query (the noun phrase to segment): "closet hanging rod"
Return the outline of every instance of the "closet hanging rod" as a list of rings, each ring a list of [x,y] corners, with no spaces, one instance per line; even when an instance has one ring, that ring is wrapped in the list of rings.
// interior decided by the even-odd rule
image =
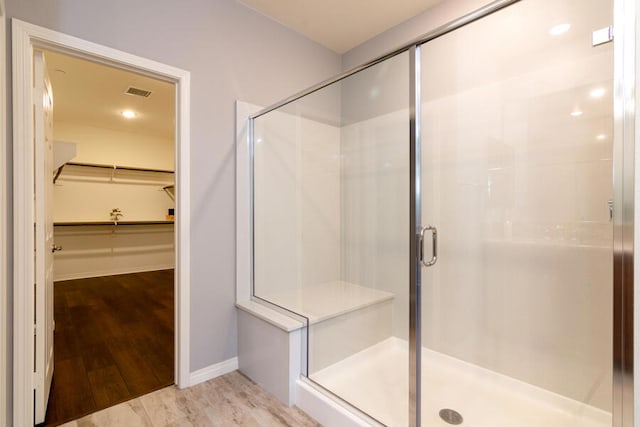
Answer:
[[[67,162],[66,165],[71,166],[89,167],[96,168],[115,170],[122,170],[135,171],[148,172],[169,173],[173,174],[175,172],[172,170],[160,169],[146,168],[123,166],[100,164],[87,163],[77,162]]]

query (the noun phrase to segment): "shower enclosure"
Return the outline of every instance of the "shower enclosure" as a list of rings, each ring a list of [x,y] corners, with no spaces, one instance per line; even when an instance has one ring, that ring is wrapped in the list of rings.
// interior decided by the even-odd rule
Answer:
[[[249,121],[252,156],[252,297],[302,316],[306,324],[306,378],[363,413],[369,419],[390,426],[440,425],[580,427],[629,426],[633,392],[622,392],[631,375],[630,324],[623,314],[633,295],[625,266],[625,223],[623,200],[624,151],[614,115],[618,87],[614,73],[614,44],[607,39],[614,13],[614,0],[514,0],[495,2],[398,50],[253,115]]]

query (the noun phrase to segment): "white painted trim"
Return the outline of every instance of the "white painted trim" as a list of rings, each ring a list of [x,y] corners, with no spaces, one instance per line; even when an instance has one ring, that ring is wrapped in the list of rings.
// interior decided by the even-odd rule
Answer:
[[[238,369],[238,357],[232,358],[224,361],[201,369],[191,373],[189,381],[189,386],[191,386],[207,381]]]
[[[23,142],[33,140],[31,97],[32,65],[33,59],[31,44],[28,33],[24,31],[14,22],[12,34],[13,58],[12,70],[13,74],[13,105],[14,117],[13,140],[13,189],[14,227],[13,231],[14,265],[13,292],[14,299],[13,356],[13,425],[18,426],[33,425],[34,404],[33,399],[33,359],[34,355],[33,332],[34,309],[33,304],[34,293],[33,286],[35,274],[33,261],[34,245],[34,233],[33,229],[34,219],[33,186],[34,178],[33,163],[34,155],[33,144]]]
[[[34,274],[33,255],[34,251],[33,238],[33,145],[24,142],[33,140],[31,97],[33,48],[45,48],[176,83],[176,186],[178,190],[176,201],[176,293],[176,335],[175,379],[179,388],[189,386],[190,277],[190,193],[189,189],[190,163],[190,72],[180,69],[18,20],[12,19],[13,72],[13,91],[14,213],[14,338],[13,425],[18,426],[33,425],[33,390],[32,365],[29,361],[33,359],[33,292]]]
[[[178,70],[176,88],[176,141],[175,145],[176,173],[176,187],[178,191],[176,198],[175,223],[175,275],[176,279],[175,300],[175,316],[176,320],[175,331],[175,347],[176,351],[175,374],[176,383],[179,388],[187,387],[190,373],[190,219],[191,215],[190,204],[190,72]]]
[[[7,402],[9,395],[7,376],[7,324],[7,252],[8,248],[7,229],[7,205],[6,188],[7,184],[6,177],[7,165],[6,152],[7,148],[6,139],[6,112],[0,115],[0,314],[1,318],[0,323],[0,427],[7,427]],[[0,0],[0,110],[4,112],[6,107],[6,54],[6,27],[5,0]]]

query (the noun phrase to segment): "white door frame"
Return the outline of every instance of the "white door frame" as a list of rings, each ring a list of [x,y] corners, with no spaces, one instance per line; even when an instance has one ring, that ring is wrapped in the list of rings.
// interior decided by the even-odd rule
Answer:
[[[7,379],[7,276],[7,255],[8,245],[6,232],[7,228],[6,177],[7,166],[6,151],[6,113],[1,113],[0,118],[0,235],[0,316],[2,316],[0,332],[0,427],[5,427],[7,422],[6,416],[7,412],[7,401],[9,394]],[[0,0],[0,109],[4,110],[6,106],[6,36],[5,25],[6,17],[4,0]]]
[[[34,287],[34,153],[33,144],[25,142],[34,140],[32,99],[33,63],[33,49],[38,48],[51,50],[175,83],[176,87],[176,109],[175,158],[177,195],[176,199],[175,270],[175,382],[181,388],[189,386],[189,293],[190,287],[189,224],[190,102],[190,73],[183,70],[18,20],[12,18],[13,76],[13,152],[14,226],[13,371],[13,423],[16,427],[33,425],[33,362],[34,352],[33,327],[34,309],[33,305]]]

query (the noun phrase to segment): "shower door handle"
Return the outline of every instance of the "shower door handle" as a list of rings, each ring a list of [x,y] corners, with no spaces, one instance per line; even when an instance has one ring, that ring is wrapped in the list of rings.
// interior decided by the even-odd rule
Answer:
[[[437,228],[433,226],[426,226],[421,228],[419,239],[419,260],[422,265],[426,267],[432,266],[436,263],[437,259]],[[431,231],[432,239],[432,256],[430,260],[426,261],[424,259],[424,236],[426,231]]]

